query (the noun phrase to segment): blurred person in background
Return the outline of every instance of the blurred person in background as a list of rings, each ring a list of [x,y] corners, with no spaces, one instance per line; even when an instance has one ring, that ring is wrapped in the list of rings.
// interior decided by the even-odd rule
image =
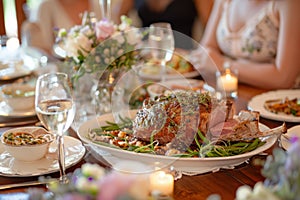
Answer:
[[[68,29],[82,22],[82,14],[86,11],[93,12],[97,20],[101,20],[101,10],[99,0],[43,0],[39,5],[36,11],[32,11],[32,13],[29,13],[29,20],[23,23],[22,28],[22,40],[24,43],[24,45],[32,46],[38,48],[51,56],[53,53],[53,45],[55,42],[55,30],[58,30],[60,28],[64,28]],[[117,3],[118,0],[112,0],[112,7],[116,1]]]
[[[239,81],[254,86],[267,89],[275,89],[299,87],[300,63],[300,55],[299,51],[300,43],[300,26],[298,25],[300,3],[298,0],[216,0],[201,43],[202,46],[192,52],[191,59],[198,60],[197,66],[197,69],[204,74],[214,76],[216,69],[215,65],[221,70],[225,62],[229,62],[232,69],[238,69]],[[207,55],[211,59],[202,59]],[[209,60],[214,62],[205,62]]]
[[[213,5],[213,0],[122,0],[118,8],[117,6],[115,12],[119,14],[114,16],[117,21],[121,15],[129,15],[132,10],[136,11],[138,23],[137,21],[135,26],[148,27],[153,23],[160,22],[167,22],[171,24],[172,29],[183,34],[188,37],[199,41],[202,35],[202,31],[205,27],[210,14],[211,9]],[[185,49],[189,49],[193,48],[193,44],[192,40],[190,41],[180,42],[176,47]]]

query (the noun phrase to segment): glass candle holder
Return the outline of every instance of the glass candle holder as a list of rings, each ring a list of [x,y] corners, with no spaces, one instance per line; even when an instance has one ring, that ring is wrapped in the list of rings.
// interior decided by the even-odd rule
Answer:
[[[238,91],[238,72],[237,70],[233,70],[231,69],[229,64],[227,63],[225,63],[224,70],[216,72],[216,88],[217,92],[221,95],[221,98],[227,98],[225,97],[233,98],[237,98],[238,94],[237,89]]]
[[[158,199],[162,199],[164,196],[167,200],[167,197],[171,197],[173,195],[174,185],[174,178],[172,174],[167,173],[164,171],[157,171],[150,175],[150,184],[151,190],[152,195],[161,197]]]

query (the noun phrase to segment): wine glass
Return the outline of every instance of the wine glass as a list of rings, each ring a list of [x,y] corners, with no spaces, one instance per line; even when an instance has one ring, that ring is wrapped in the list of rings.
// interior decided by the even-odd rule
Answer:
[[[171,60],[173,54],[174,48],[174,37],[172,29],[170,24],[166,22],[157,22],[159,23],[154,23],[150,25],[149,30],[149,45],[151,49],[151,53],[154,60],[159,61],[161,65],[161,82],[164,82],[166,77],[165,78],[166,72],[166,63]]]
[[[35,108],[37,115],[39,119],[42,123],[51,133],[55,135],[57,140],[58,146],[58,161],[60,173],[60,179],[59,179],[61,183],[67,183],[68,179],[65,173],[65,163],[64,140],[63,135],[66,130],[70,127],[73,121],[75,114],[75,103],[73,99],[69,82],[67,74],[58,72],[56,73],[50,73],[44,74],[38,77],[36,84],[35,101]]]
[[[111,0],[99,0],[100,8],[101,8],[102,18],[107,20],[110,21],[111,19]]]

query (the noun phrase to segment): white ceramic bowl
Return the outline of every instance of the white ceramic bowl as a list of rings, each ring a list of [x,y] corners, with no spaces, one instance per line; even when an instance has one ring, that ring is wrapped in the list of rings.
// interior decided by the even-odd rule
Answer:
[[[19,128],[15,128],[5,131],[1,136],[1,142],[3,145],[5,150],[12,156],[17,160],[24,161],[28,162],[38,160],[42,158],[47,154],[50,143],[52,142],[54,138],[52,134],[48,133],[45,129],[38,127],[21,127]],[[20,139],[19,135],[26,135],[27,139]],[[40,136],[45,140],[37,139]],[[35,138],[29,141],[29,134],[31,138]]]
[[[14,83],[12,84],[7,84],[2,86],[1,88],[1,92],[3,100],[14,110],[19,111],[34,109],[35,89],[34,87],[28,84],[18,84]]]

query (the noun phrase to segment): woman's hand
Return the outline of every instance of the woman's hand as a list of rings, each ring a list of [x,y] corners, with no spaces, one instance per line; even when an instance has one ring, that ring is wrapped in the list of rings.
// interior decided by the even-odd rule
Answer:
[[[199,72],[214,73],[220,69],[222,69],[225,58],[219,53],[218,52],[211,49],[205,49],[201,47],[199,47],[199,48],[190,52],[190,57],[189,55],[190,60],[189,60],[193,65]]]

